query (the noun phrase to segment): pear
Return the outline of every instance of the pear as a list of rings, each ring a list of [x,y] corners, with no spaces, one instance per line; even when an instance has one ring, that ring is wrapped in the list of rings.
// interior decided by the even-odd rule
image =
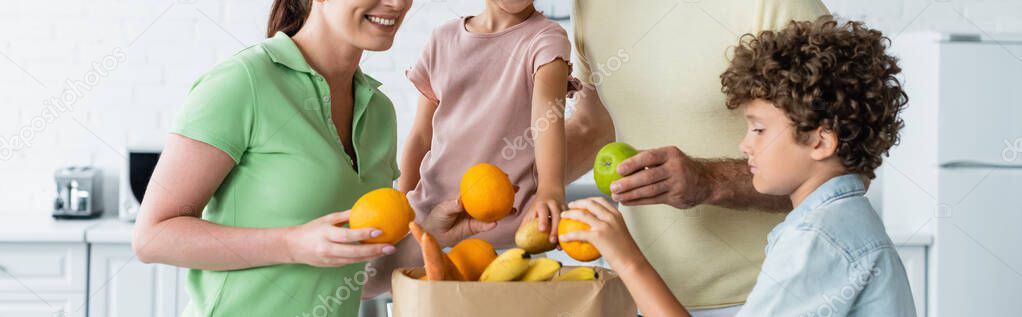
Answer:
[[[556,247],[556,244],[549,241],[549,232],[544,232],[539,230],[539,222],[537,218],[531,218],[526,221],[517,231],[515,235],[515,242],[517,246],[530,254],[536,254],[546,252],[552,250]]]

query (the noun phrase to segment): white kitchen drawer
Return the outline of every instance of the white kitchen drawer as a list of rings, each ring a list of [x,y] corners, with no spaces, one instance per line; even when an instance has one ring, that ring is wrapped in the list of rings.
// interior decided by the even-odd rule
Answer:
[[[0,243],[0,292],[27,293],[36,293],[53,291],[70,292],[84,292],[86,284],[86,259],[87,247],[85,243],[39,243],[19,242],[17,243]]]
[[[0,293],[0,317],[52,317],[56,316],[65,317],[86,317],[85,300],[84,292],[59,293],[48,293],[44,292],[38,293],[25,292],[12,294],[4,293]]]

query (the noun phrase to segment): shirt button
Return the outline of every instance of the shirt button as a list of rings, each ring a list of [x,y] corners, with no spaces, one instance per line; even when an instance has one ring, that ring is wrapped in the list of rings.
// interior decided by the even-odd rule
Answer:
[[[322,99],[324,103],[329,103],[330,101],[330,97],[328,96],[323,96]]]

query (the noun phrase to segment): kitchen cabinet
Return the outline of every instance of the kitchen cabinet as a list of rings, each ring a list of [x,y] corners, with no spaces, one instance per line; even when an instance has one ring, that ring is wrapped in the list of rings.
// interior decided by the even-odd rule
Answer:
[[[91,245],[89,276],[90,280],[89,317],[121,317],[138,316],[171,317],[180,315],[184,307],[184,278],[186,270],[171,266],[156,264],[146,264],[138,261],[132,251],[130,244],[116,243],[99,243]]]
[[[26,291],[10,293],[6,292],[0,292],[0,317],[51,317],[55,316],[66,317],[86,317],[85,302],[85,296],[83,292],[41,292],[35,293]]]
[[[85,271],[87,259],[87,245],[82,242],[70,242],[53,241],[49,242],[0,242],[0,317],[13,316],[61,316],[84,317],[86,313],[85,293],[87,276]]]
[[[0,216],[0,317],[47,316],[75,317],[140,316],[179,316],[187,302],[185,290],[187,270],[167,265],[141,263],[134,255],[131,246],[133,224],[111,219],[73,220],[54,220],[48,216]]]
[[[187,269],[161,264],[146,264],[138,260],[131,247],[133,224],[112,219],[102,221],[86,230],[85,239],[91,247],[89,276],[90,282],[89,317],[112,317],[145,316],[163,317],[180,316],[188,301],[185,293],[187,273]]]
[[[69,292],[81,292],[85,290],[86,280],[85,268],[86,258],[86,243],[57,243],[41,242],[39,243],[0,243],[0,272],[5,273],[0,276],[0,292],[42,292],[46,291]]]

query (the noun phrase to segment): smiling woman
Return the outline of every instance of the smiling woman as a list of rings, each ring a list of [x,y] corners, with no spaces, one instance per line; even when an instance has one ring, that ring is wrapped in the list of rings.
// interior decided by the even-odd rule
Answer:
[[[184,316],[357,316],[363,283],[377,272],[365,268],[365,262],[394,252],[394,245],[359,242],[382,235],[379,228],[348,229],[348,211],[359,197],[372,190],[390,186],[397,177],[395,112],[390,100],[377,89],[380,83],[362,72],[357,64],[365,50],[389,50],[410,0],[277,0],[273,4],[266,41],[241,51],[203,75],[194,84],[172,130],[145,197],[132,244],[139,259],[190,268],[187,290],[191,300]]]

